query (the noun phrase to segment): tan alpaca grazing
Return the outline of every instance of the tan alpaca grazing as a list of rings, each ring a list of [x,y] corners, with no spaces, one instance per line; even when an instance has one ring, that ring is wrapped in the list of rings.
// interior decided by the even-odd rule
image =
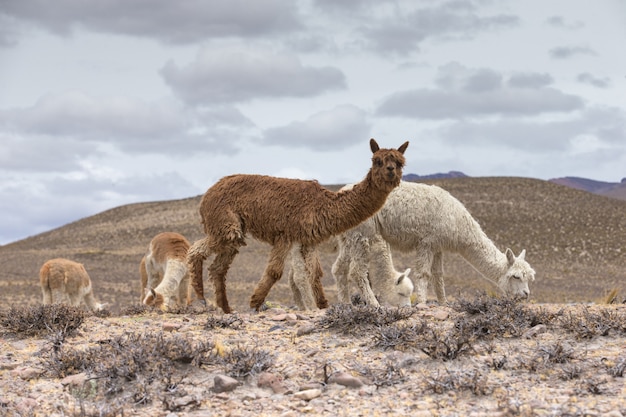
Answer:
[[[142,302],[147,305],[158,307],[166,311],[177,305],[182,306],[187,304],[189,288],[189,274],[186,259],[190,245],[187,239],[180,234],[172,232],[165,232],[157,235],[153,238],[149,245],[147,254],[142,258],[140,265],[141,288]]]
[[[105,305],[97,302],[94,297],[90,277],[82,264],[67,259],[59,258],[46,261],[40,269],[40,283],[42,291],[44,305],[53,304],[67,304],[71,306],[79,306],[83,301],[91,310],[101,310],[105,308]]]
[[[281,278],[285,261],[295,243],[300,246],[295,255],[303,257],[304,273],[309,285],[297,285],[301,290],[302,303],[307,309],[324,308],[328,305],[320,283],[321,270],[318,266],[317,246],[330,237],[355,227],[378,211],[384,205],[387,195],[400,183],[405,162],[404,153],[409,143],[405,142],[397,149],[380,149],[376,141],[371,138],[372,166],[364,179],[350,190],[334,192],[323,187],[316,181],[290,179],[259,175],[235,175],[224,177],[206,191],[201,201],[200,212],[206,237],[194,243],[190,249],[187,258],[190,269],[192,286],[198,298],[205,302],[202,275],[203,261],[212,254],[216,255],[208,269],[210,279],[214,285],[216,303],[226,313],[231,312],[226,293],[225,280],[228,270],[240,247],[245,245],[246,234],[272,245],[267,266],[250,299],[250,307],[259,310],[275,282]]]

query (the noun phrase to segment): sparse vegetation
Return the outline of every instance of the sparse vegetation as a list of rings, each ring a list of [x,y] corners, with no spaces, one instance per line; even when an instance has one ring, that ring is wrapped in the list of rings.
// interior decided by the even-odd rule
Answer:
[[[52,305],[29,307],[11,307],[5,310],[0,311],[0,323],[6,331],[21,337],[40,337],[59,333],[64,337],[71,334],[81,326],[87,314],[85,310],[79,307],[72,307],[62,304],[52,304]]]
[[[335,304],[326,309],[324,315],[318,320],[318,324],[321,328],[338,331],[345,334],[358,335],[368,335],[370,331],[392,323],[407,319],[415,313],[415,310],[409,307],[397,308],[379,307],[375,307],[363,305],[339,304]]]

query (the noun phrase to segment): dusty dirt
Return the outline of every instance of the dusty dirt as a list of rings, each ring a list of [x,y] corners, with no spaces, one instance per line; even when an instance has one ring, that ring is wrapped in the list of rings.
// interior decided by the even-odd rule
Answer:
[[[211,346],[211,354],[224,358],[238,349],[243,352],[254,353],[252,362],[262,365],[248,375],[238,377],[234,363],[177,363],[151,375],[138,369],[134,378],[111,381],[101,374],[75,371],[63,377],[55,375],[50,337],[24,338],[5,333],[1,338],[0,377],[0,414],[12,416],[289,416],[312,415],[361,416],[395,415],[404,416],[626,416],[626,305],[524,305],[524,311],[540,312],[546,324],[521,323],[499,334],[474,336],[467,347],[451,336],[469,314],[454,307],[433,305],[412,306],[410,317],[390,324],[407,333],[419,334],[421,325],[439,334],[448,347],[437,351],[398,337],[393,347],[394,334],[387,325],[368,326],[329,326],[329,311],[301,312],[277,307],[258,313],[237,313],[225,316],[214,312],[167,314],[153,312],[113,317],[88,316],[75,335],[66,338],[63,347],[65,354],[95,349],[125,335],[160,335],[162,343],[179,338]],[[226,323],[226,327],[206,328],[209,320]],[[134,362],[127,359],[119,372]],[[142,355],[150,355],[150,349],[144,346]],[[607,323],[611,329],[600,334]],[[500,315],[503,324],[509,319]]]

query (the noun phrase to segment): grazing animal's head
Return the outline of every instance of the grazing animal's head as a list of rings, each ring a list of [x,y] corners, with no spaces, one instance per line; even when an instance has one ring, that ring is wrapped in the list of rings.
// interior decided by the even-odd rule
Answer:
[[[504,275],[500,278],[499,286],[504,293],[508,295],[517,297],[528,298],[530,294],[528,283],[535,280],[535,272],[525,259],[525,250],[522,250],[519,256],[515,256],[511,249],[507,248],[505,252],[508,264],[508,269]]]
[[[162,294],[158,293],[153,289],[149,289],[146,296],[143,301],[143,304],[150,306],[159,308],[166,311],[167,307],[165,303],[165,300]]]
[[[411,269],[409,268],[401,273],[397,273],[397,277],[394,280],[394,284],[393,291],[382,298],[386,298],[382,301],[389,305],[397,307],[411,306],[411,295],[414,289],[414,285],[409,276]]]
[[[96,303],[95,306],[95,310],[98,311],[103,311],[107,309],[109,305],[109,303]]]
[[[373,137],[370,141],[370,148],[373,153],[372,160],[372,170],[371,168],[372,179],[377,187],[381,189],[388,190],[389,192],[399,185],[402,178],[402,169],[405,163],[404,153],[409,144],[408,140],[397,149],[381,149]]]

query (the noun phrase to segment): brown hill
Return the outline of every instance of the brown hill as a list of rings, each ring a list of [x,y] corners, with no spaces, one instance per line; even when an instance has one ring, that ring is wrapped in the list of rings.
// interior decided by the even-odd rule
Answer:
[[[537,271],[537,281],[531,285],[532,298],[538,302],[600,301],[611,288],[623,290],[626,274],[626,202],[600,196],[540,180],[520,178],[473,178],[469,177],[428,181],[444,187],[465,204],[500,249],[510,247],[516,253],[527,249],[527,259]],[[111,303],[113,311],[139,302],[139,262],[151,238],[162,230],[180,232],[192,241],[202,236],[198,209],[200,196],[179,200],[133,204],[105,211],[42,234],[0,247],[0,283],[3,305],[32,305],[42,302],[38,282],[38,270],[45,260],[55,257],[66,257],[83,263],[92,277],[96,296],[100,301]],[[269,246],[251,239],[232,265],[227,281],[229,296],[235,309],[247,309],[248,299],[264,268]],[[494,289],[493,285],[483,279],[460,257],[453,255],[446,258],[446,287],[451,299],[460,293]],[[335,255],[328,247],[322,253],[325,272],[324,285],[331,303],[335,301],[335,286],[330,270]],[[268,300],[291,306],[291,297],[287,282],[284,278],[272,290]],[[396,267],[400,269],[413,266],[411,254],[395,254]],[[212,291],[210,284],[205,284],[206,291]]]

